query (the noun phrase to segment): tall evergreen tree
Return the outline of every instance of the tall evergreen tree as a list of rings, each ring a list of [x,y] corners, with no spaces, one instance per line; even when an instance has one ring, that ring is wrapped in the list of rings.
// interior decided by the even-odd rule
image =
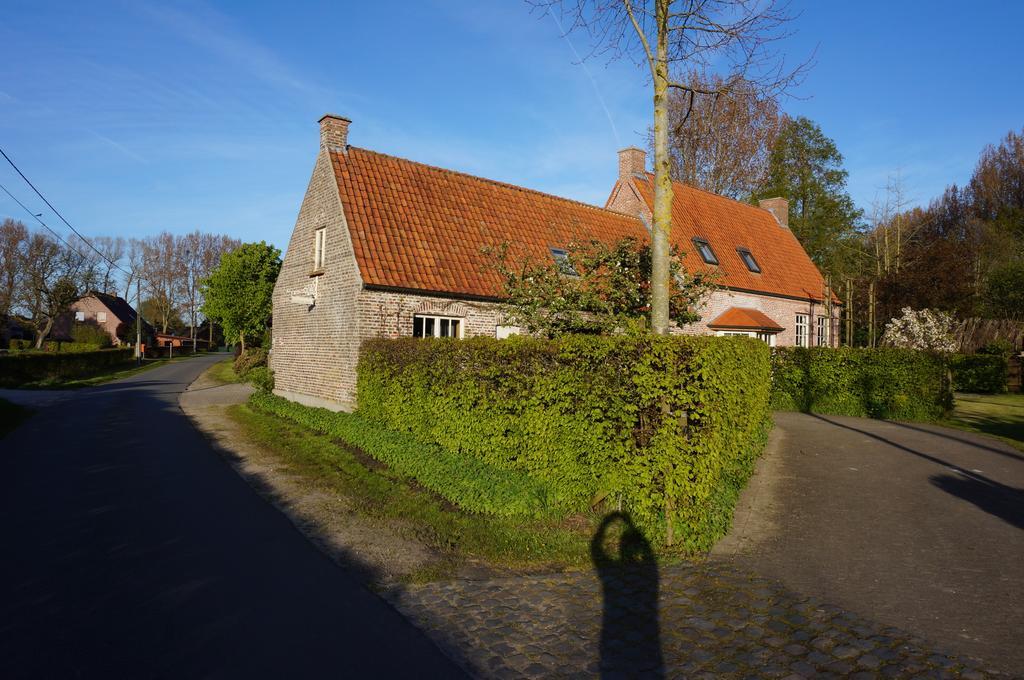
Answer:
[[[848,273],[856,264],[850,259],[857,257],[854,240],[862,211],[856,208],[846,189],[848,172],[843,168],[843,158],[833,141],[825,135],[817,124],[805,117],[792,118],[786,117],[769,157],[767,177],[761,190],[756,193],[755,198],[784,197],[790,200],[790,227],[812,259],[824,272],[840,275]]]

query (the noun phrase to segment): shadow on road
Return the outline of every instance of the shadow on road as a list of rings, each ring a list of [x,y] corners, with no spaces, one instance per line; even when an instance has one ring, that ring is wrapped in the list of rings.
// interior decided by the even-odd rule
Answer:
[[[601,677],[646,677],[659,678],[665,675],[661,648],[658,605],[659,575],[657,563],[651,545],[636,527],[628,514],[617,512],[606,515],[591,541],[591,557],[601,582],[603,598],[602,626],[600,640]]]
[[[1024,491],[990,480],[973,476],[965,477],[950,475],[934,475],[929,480],[938,488],[973,504],[982,510],[998,518],[1019,529],[1024,529]]]

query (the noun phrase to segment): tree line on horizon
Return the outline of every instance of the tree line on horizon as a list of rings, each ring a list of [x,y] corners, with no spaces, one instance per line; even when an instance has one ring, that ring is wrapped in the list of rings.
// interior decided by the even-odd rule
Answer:
[[[82,296],[93,292],[119,296],[129,301],[156,330],[189,334],[203,319],[201,311],[204,302],[201,282],[211,274],[225,254],[238,248],[242,242],[229,236],[197,231],[178,235],[167,232],[141,238],[99,236],[85,240],[73,235],[62,242],[46,232],[31,230],[19,221],[7,217],[0,225],[0,322],[8,323],[11,318],[32,330],[38,348],[50,333],[57,318]],[[137,294],[140,288],[142,297],[140,306]]]

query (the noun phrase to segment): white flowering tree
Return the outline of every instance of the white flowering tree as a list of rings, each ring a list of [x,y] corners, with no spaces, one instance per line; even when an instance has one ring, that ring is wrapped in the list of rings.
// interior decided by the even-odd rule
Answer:
[[[945,312],[930,309],[914,310],[905,306],[901,311],[901,315],[891,320],[886,326],[881,343],[886,346],[906,348],[944,353],[952,353],[958,349],[954,334],[954,321],[951,315]]]

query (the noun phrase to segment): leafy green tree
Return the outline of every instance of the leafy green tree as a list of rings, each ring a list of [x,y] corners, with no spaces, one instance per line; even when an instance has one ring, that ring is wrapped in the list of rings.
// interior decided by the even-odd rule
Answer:
[[[984,305],[987,312],[997,318],[1024,320],[1024,262],[1019,261],[1002,266],[990,273],[984,293]]]
[[[856,208],[846,189],[848,172],[842,167],[843,159],[834,142],[824,134],[817,124],[805,117],[791,118],[786,117],[769,157],[768,173],[763,187],[756,193],[755,198],[784,197],[790,201],[790,227],[819,268],[830,273],[849,272],[853,246],[862,212]]]
[[[201,310],[208,319],[214,319],[224,327],[225,338],[229,340],[237,339],[244,352],[246,340],[257,341],[262,338],[272,314],[272,292],[281,267],[280,250],[261,241],[244,245],[222,256],[219,264],[201,284],[204,303]]]
[[[611,244],[595,241],[570,244],[562,258],[513,258],[509,244],[491,251],[495,259],[495,268],[504,278],[505,313],[511,323],[521,326],[530,333],[550,337],[571,333],[608,334],[643,329],[651,307],[651,277],[652,259],[651,246],[629,236]],[[688,275],[680,265],[677,250],[671,250],[671,283],[669,293],[670,320],[678,325],[697,321],[700,317],[695,311],[703,297],[715,285],[710,277]]]

